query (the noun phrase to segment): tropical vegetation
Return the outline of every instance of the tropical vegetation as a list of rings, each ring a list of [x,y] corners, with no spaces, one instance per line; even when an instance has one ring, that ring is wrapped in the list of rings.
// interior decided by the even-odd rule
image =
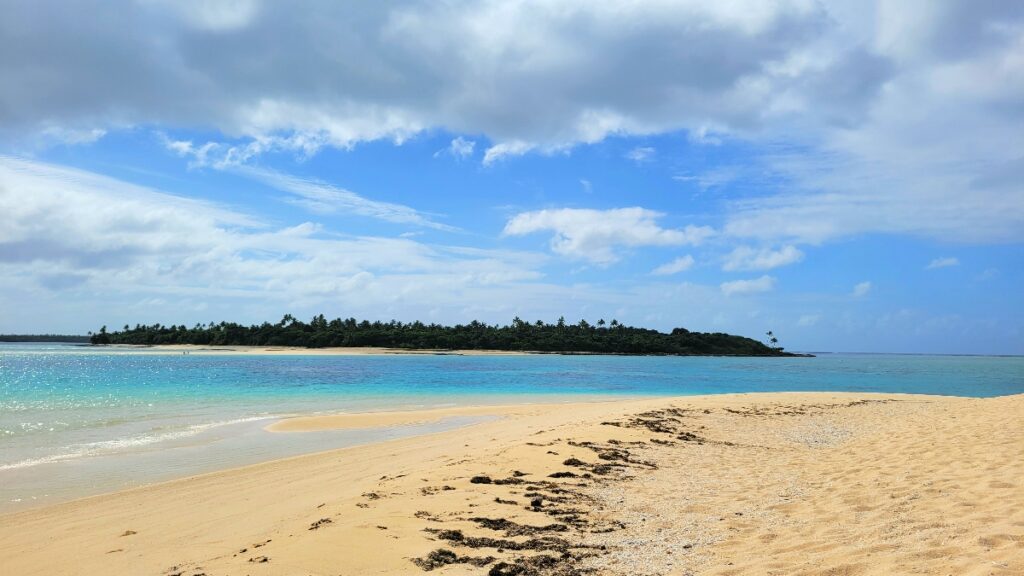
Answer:
[[[383,322],[358,321],[353,318],[328,320],[322,315],[315,316],[309,323],[286,314],[279,322],[246,326],[227,322],[200,324],[190,327],[183,325],[126,325],[122,330],[108,332],[106,325],[90,337],[93,344],[121,344],[144,345],[187,344],[211,346],[249,345],[254,346],[293,346],[314,348],[335,347],[380,347],[404,349],[532,351],[558,353],[769,356],[790,356],[773,342],[771,346],[750,338],[722,333],[700,333],[678,327],[667,333],[650,329],[626,326],[613,319],[608,324],[602,319],[593,324],[583,320],[571,325],[561,318],[553,325],[542,321],[528,322],[516,317],[508,326],[490,325],[476,321],[452,326],[397,321]]]

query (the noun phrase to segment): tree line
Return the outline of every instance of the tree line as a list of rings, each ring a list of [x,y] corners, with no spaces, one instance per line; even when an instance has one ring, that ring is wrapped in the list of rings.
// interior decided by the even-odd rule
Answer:
[[[106,325],[90,336],[92,344],[160,345],[165,344],[277,346],[291,346],[315,348],[334,347],[378,347],[406,349],[536,351],[540,352],[630,354],[766,356],[787,356],[781,347],[769,346],[754,339],[722,333],[702,333],[676,328],[669,333],[624,325],[613,319],[609,324],[602,319],[595,324],[583,320],[571,325],[562,318],[552,324],[541,321],[527,322],[517,317],[508,325],[490,325],[476,321],[452,326],[436,324],[370,321],[351,318],[328,320],[321,314],[304,323],[290,314],[273,324],[268,322],[248,326],[227,322],[198,324],[190,328],[183,325],[126,325],[120,331],[108,331]]]

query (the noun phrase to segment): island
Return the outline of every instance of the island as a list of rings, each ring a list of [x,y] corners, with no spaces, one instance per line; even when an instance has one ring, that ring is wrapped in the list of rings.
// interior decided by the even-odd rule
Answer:
[[[95,345],[133,345],[286,346],[312,348],[342,347],[353,348],[366,347],[429,350],[485,350],[548,353],[701,356],[755,356],[762,357],[805,356],[784,351],[770,331],[768,344],[746,337],[722,333],[692,332],[684,328],[676,328],[667,333],[651,329],[627,326],[614,319],[607,323],[603,318],[592,324],[584,320],[569,325],[563,317],[553,324],[540,321],[528,322],[516,317],[507,325],[489,325],[478,321],[450,326],[433,323],[389,321],[359,321],[354,318],[327,320],[321,313],[306,323],[287,313],[279,322],[245,326],[237,323],[198,324],[190,328],[183,325],[126,325],[120,331],[108,331],[106,325],[91,335],[90,342]]]

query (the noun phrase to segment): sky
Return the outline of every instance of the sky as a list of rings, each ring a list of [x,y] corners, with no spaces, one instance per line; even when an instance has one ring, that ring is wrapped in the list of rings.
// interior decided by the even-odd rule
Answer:
[[[84,333],[104,325],[278,321],[284,314],[447,323],[616,319],[630,325],[740,334],[762,339],[770,329],[790,351],[1023,354],[1024,343],[1024,3],[1000,1],[610,1],[276,2],[256,0],[81,2],[11,0],[0,23],[0,333]]]

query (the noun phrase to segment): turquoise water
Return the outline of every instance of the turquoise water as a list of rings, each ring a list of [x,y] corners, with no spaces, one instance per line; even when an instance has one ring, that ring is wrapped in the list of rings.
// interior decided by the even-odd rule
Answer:
[[[115,455],[132,454],[136,460],[201,460],[206,467],[168,466],[160,478],[374,439],[371,434],[336,434],[285,440],[261,430],[272,419],[291,414],[535,401],[562,401],[584,398],[778,391],[847,391],[916,393],[982,397],[1024,393],[1024,357],[985,357],[824,354],[814,358],[711,358],[573,356],[301,356],[159,355],[135,351],[110,351],[70,345],[0,344],[0,499],[25,501],[26,490],[11,490],[11,485],[63,474],[71,485],[92,467],[101,468],[107,476],[118,477]],[[410,426],[408,433],[423,432]]]

